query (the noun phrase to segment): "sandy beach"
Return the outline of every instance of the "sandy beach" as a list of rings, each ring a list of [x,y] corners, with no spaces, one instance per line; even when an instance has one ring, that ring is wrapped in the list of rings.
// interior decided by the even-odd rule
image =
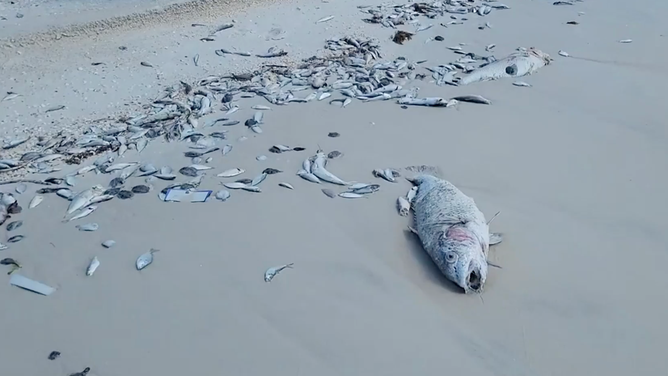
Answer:
[[[204,203],[160,201],[159,191],[174,182],[131,176],[124,186],[151,185],[151,192],[97,204],[98,209],[85,218],[63,223],[69,201],[50,193],[34,208],[27,207],[41,185],[31,184],[19,195],[16,184],[0,184],[0,192],[12,193],[23,210],[2,225],[0,259],[13,258],[22,267],[9,276],[10,265],[0,265],[1,376],[70,375],[90,366],[89,376],[204,375],[416,375],[445,374],[534,376],[659,374],[668,367],[662,344],[668,336],[668,283],[662,272],[668,263],[667,200],[668,137],[660,88],[668,84],[666,43],[668,3],[655,1],[640,7],[630,2],[591,0],[556,6],[552,0],[503,1],[510,9],[495,8],[488,14],[445,14],[396,27],[415,34],[403,44],[393,43],[394,29],[362,21],[382,0],[206,2],[82,1],[17,1],[0,3],[0,145],[28,136],[25,144],[0,150],[0,160],[19,160],[26,152],[39,151],[38,136],[52,137],[60,131],[78,138],[92,130],[128,126],[133,118],[152,113],[152,103],[182,81],[192,86],[207,77],[253,72],[265,64],[293,65],[313,56],[325,56],[327,39],[348,36],[379,41],[382,62],[404,57],[424,79],[393,78],[422,97],[484,96],[492,105],[460,102],[452,107],[400,106],[396,98],[367,102],[355,99],[342,108],[338,89],[327,100],[275,105],[260,96],[234,100],[240,109],[226,117],[241,122],[235,126],[205,126],[226,112],[217,93],[212,113],[198,119],[201,132],[227,131],[215,146],[233,145],[230,154],[211,153],[199,189],[217,192],[224,182],[256,177],[269,167],[283,172],[266,176],[260,193],[232,189],[226,202],[212,196]],[[487,218],[502,212],[489,226],[505,239],[491,248],[489,260],[502,268],[490,268],[483,294],[466,294],[441,274],[408,227],[412,221],[397,214],[396,200],[412,187],[402,176],[394,184],[372,176],[373,169],[436,165],[447,179],[472,198]],[[463,56],[454,47],[479,55],[502,58],[522,47],[536,47],[554,59],[532,75],[457,86],[436,84],[428,68],[448,64]],[[195,150],[188,141],[167,142],[162,135],[151,140],[144,150],[111,151],[82,160],[80,164],[48,163],[59,171],[42,175],[29,168],[0,171],[0,183],[15,179],[63,178],[107,155],[115,155],[115,162],[171,166],[178,182],[190,179],[177,171],[193,163],[183,152]],[[344,186],[310,183],[295,174],[317,149],[342,152],[326,168],[348,182],[378,183],[381,190],[358,199],[328,198],[321,189],[344,192]],[[99,185],[106,188],[117,174],[90,172],[74,177],[73,193]],[[9,284],[14,273],[57,289],[46,297]],[[243,125],[264,105],[261,134]],[[135,259],[154,248],[154,263],[138,272]],[[293,263],[268,283],[262,277],[268,268]],[[273,47],[288,55],[269,59],[255,57]],[[305,151],[269,152],[277,144],[304,147]],[[215,175],[235,167],[246,171],[234,179]],[[93,256],[101,263],[93,275],[85,275]],[[215,53],[221,49],[252,52],[251,56]],[[97,231],[79,231],[75,226],[97,222]],[[301,99],[317,90],[309,89],[293,94]],[[9,232],[6,225],[22,220],[22,226]],[[107,249],[100,244],[112,238],[117,244]],[[234,27],[210,35],[226,22]],[[61,354],[56,360],[47,359],[52,350]],[[16,243],[7,242],[14,235],[25,236]]]

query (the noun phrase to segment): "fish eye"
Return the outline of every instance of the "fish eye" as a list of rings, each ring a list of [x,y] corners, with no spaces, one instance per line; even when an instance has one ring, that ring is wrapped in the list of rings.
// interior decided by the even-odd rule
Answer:
[[[449,263],[453,263],[457,261],[458,257],[456,253],[452,252],[447,252],[445,256],[446,256],[446,261]]]

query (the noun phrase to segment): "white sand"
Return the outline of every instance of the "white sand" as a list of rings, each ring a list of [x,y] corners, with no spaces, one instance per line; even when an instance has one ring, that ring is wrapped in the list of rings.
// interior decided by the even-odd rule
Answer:
[[[23,263],[21,274],[59,288],[46,298],[1,282],[0,375],[67,375],[91,366],[91,375],[464,375],[655,375],[668,368],[665,350],[668,281],[664,276],[668,264],[666,198],[668,159],[663,89],[668,84],[665,16],[668,3],[656,1],[642,6],[627,2],[591,0],[572,6],[553,7],[552,1],[504,1],[513,8],[446,28],[437,25],[448,17],[432,20],[435,26],[401,47],[387,40],[392,31],[363,23],[353,0],[328,2],[286,1],[271,5],[223,4],[154,16],[128,18],[123,28],[112,22],[74,30],[82,35],[55,39],[52,32],[36,35],[44,25],[58,26],[78,22],[150,8],[161,3],[113,2],[89,11],[91,3],[1,4],[0,34],[6,38],[0,51],[0,89],[24,95],[0,104],[1,138],[28,131],[52,133],[61,128],[82,129],[93,120],[123,113],[134,114],[169,84],[248,68],[259,62],[252,58],[215,56],[214,50],[225,46],[257,51],[276,45],[298,58],[314,55],[328,37],[350,33],[379,37],[386,58],[428,59],[433,66],[456,58],[443,47],[465,42],[480,54],[486,44],[495,43],[497,58],[521,46],[539,48],[555,57],[555,63],[524,79],[534,87],[521,89],[504,80],[456,88],[421,82],[421,95],[482,94],[495,102],[490,106],[463,104],[456,109],[402,108],[394,103],[352,103],[346,110],[323,103],[279,107],[267,113],[263,135],[252,135],[241,125],[230,130],[230,141],[243,134],[251,136],[224,159],[215,155],[216,172],[233,167],[245,168],[250,178],[268,166],[286,171],[268,178],[261,194],[233,191],[230,201],[200,204],[159,202],[154,192],[125,201],[113,200],[79,223],[99,222],[99,231],[85,234],[60,221],[68,202],[50,194],[36,209],[26,209],[36,185],[20,197],[23,241],[0,253]],[[344,157],[331,163],[331,170],[348,180],[377,181],[369,174],[373,168],[419,164],[439,164],[449,180],[473,197],[488,217],[501,210],[491,229],[505,233],[505,241],[491,250],[491,260],[504,268],[491,270],[483,297],[463,295],[438,272],[414,238],[404,231],[409,221],[395,214],[394,199],[408,189],[408,183],[381,183],[381,191],[364,200],[329,199],[315,186],[294,176],[305,153],[269,154],[266,149],[277,143],[342,150]],[[123,159],[179,167],[190,163],[181,156],[186,145],[152,142],[140,157],[130,151]],[[237,25],[214,42],[200,42],[208,32],[189,23],[221,24],[235,18]],[[135,257],[151,248],[159,248],[154,264],[139,273],[134,268]],[[296,263],[268,285],[261,278],[266,268],[290,262]],[[109,183],[108,174],[81,178],[78,187]],[[95,254],[102,262],[94,277],[85,277],[85,266]],[[267,33],[276,26],[287,31],[284,41],[266,41]],[[253,114],[248,100],[235,118],[242,120]],[[445,42],[423,43],[427,36],[444,35]],[[219,178],[210,178],[202,186],[217,190]],[[44,114],[45,108],[63,104],[66,110]],[[98,245],[109,238],[118,242],[111,250]],[[279,180],[295,185],[294,192],[276,186]],[[559,57],[559,49],[589,60]],[[52,349],[63,353],[57,361],[46,360]],[[331,14],[336,19],[316,26],[315,20]],[[259,153],[270,156],[266,162],[254,161]],[[150,61],[156,68],[140,67],[140,61]],[[327,138],[331,130],[342,133],[340,138]],[[487,20],[494,28],[477,30]],[[191,61],[199,52],[200,67]],[[631,37],[631,45],[616,42]]]

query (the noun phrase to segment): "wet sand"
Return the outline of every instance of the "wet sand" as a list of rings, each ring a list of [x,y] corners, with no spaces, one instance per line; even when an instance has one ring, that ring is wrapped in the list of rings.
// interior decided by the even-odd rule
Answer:
[[[264,134],[255,135],[241,125],[229,129],[234,151],[211,162],[217,172],[238,166],[251,178],[268,166],[285,171],[262,182],[263,193],[236,192],[225,203],[212,199],[202,204],[160,202],[156,191],[128,200],[111,200],[87,218],[63,225],[67,201],[50,194],[38,208],[27,209],[37,185],[17,197],[24,210],[11,219],[25,221],[21,228],[0,238],[20,233],[27,237],[0,254],[21,261],[21,274],[58,288],[50,297],[35,295],[1,282],[3,336],[0,340],[0,375],[68,375],[91,366],[91,375],[271,374],[276,375],[394,375],[444,373],[479,375],[649,375],[668,367],[661,345],[667,335],[664,266],[668,261],[666,228],[667,137],[659,89],[668,83],[668,54],[656,47],[666,44],[665,3],[639,8],[624,2],[589,1],[570,6],[553,6],[551,1],[503,1],[512,8],[445,28],[446,17],[419,21],[436,25],[402,46],[390,42],[391,30],[364,23],[354,1],[323,2],[302,1],[222,5],[215,11],[184,13],[167,23],[168,16],[132,17],[136,22],[73,36],[31,28],[28,35],[1,23],[0,88],[23,96],[0,104],[0,125],[3,140],[19,135],[82,130],[103,118],[142,113],[141,108],[174,83],[252,69],[260,59],[214,55],[214,49],[226,47],[259,51],[278,45],[297,60],[321,52],[326,38],[347,33],[379,38],[385,58],[427,59],[430,67],[457,59],[446,47],[463,43],[478,54],[493,42],[500,58],[520,47],[538,47],[556,60],[525,80],[531,88],[513,87],[512,79],[455,87],[419,82],[420,96],[484,95],[494,103],[490,106],[462,104],[456,108],[402,108],[393,102],[352,103],[344,109],[322,102],[276,106],[265,114]],[[488,218],[501,211],[490,227],[505,234],[504,242],[492,249],[490,259],[504,269],[490,269],[484,295],[464,295],[443,277],[406,228],[410,221],[396,214],[395,199],[409,188],[408,182],[384,183],[371,176],[373,168],[437,164],[449,180],[474,199]],[[378,182],[382,189],[365,200],[328,199],[317,186],[294,176],[304,158],[318,146],[345,153],[327,167],[346,180]],[[191,163],[182,157],[186,144],[154,141],[139,155],[131,150],[119,161],[139,161],[179,168]],[[1,16],[24,12],[23,22],[51,18],[48,2],[30,10],[3,5]],[[209,29],[190,25],[199,22],[214,26],[234,19],[235,27],[212,42],[202,42]],[[139,272],[134,267],[136,257],[152,248],[160,249],[153,264]],[[294,266],[266,284],[261,276],[268,267],[294,262]],[[307,146],[304,153],[271,154],[266,149],[276,144]],[[91,175],[78,179],[76,188],[109,183],[110,175]],[[242,121],[253,114],[250,105],[268,103],[258,98],[244,103],[234,118]],[[92,277],[85,277],[86,265],[96,255],[102,264]],[[97,232],[82,233],[73,226],[91,221],[101,225]],[[211,172],[201,186],[216,191],[220,180]],[[285,31],[285,40],[270,40],[276,27]],[[109,238],[118,243],[109,250],[99,244]],[[316,19],[335,14],[333,21],[315,25]],[[56,361],[46,359],[53,349],[63,353]],[[60,177],[82,166],[63,166]],[[281,180],[293,184],[293,191],[277,186]],[[66,105],[64,110],[44,113],[54,105]],[[424,43],[437,34],[446,41]],[[572,58],[559,57],[558,50],[568,51]],[[488,20],[492,29],[477,29]]]

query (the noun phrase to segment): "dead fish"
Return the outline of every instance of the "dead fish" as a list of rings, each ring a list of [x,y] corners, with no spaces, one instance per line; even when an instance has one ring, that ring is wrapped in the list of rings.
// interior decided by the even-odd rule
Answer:
[[[325,195],[331,198],[335,198],[336,197],[336,193],[332,190],[327,188],[323,188],[322,191]]]
[[[189,167],[184,167],[179,170],[179,172],[183,175],[191,177],[195,177],[198,176],[198,172],[195,168]]]
[[[131,192],[137,194],[145,194],[149,192],[151,188],[149,186],[143,185],[136,185],[131,188]]]
[[[340,136],[341,135],[337,132],[329,132],[328,135],[328,137],[335,138]]]
[[[271,282],[273,278],[285,269],[293,267],[294,263],[290,263],[282,266],[274,267],[267,269],[265,273],[264,274],[264,281],[267,282]]]
[[[278,185],[285,188],[292,190],[295,188],[290,184],[285,182],[280,182]]]
[[[258,185],[265,180],[268,175],[269,174],[263,173],[261,173],[261,174],[252,179],[252,180],[250,184],[252,186],[256,186]]]
[[[257,54],[254,56],[261,58],[272,58],[285,56],[289,53],[283,50],[276,50],[272,51],[271,48],[267,53],[263,54]]]
[[[220,190],[215,194],[215,198],[221,201],[226,201],[231,196],[228,190]]]
[[[44,197],[40,195],[35,195],[32,199],[29,204],[29,208],[31,209],[36,207],[37,206],[43,201]]]
[[[324,17],[315,22],[316,24],[326,22],[331,20],[334,19],[334,16],[328,16]]]
[[[119,199],[123,199],[123,200],[132,198],[134,195],[135,194],[131,191],[125,190],[120,190],[116,195]]]
[[[93,198],[99,195],[103,192],[103,188],[97,185],[89,189],[85,190],[73,197],[67,210],[67,214],[71,214],[76,211],[88,205]]]
[[[20,194],[24,193],[27,189],[27,185],[23,183],[20,184],[15,187],[15,191],[19,194]]]
[[[19,138],[15,139],[8,142],[3,145],[3,149],[11,149],[20,145],[26,142],[30,139],[30,136],[25,136],[27,137]]]
[[[85,208],[78,214],[74,216],[69,219],[64,220],[61,222],[68,222],[82,218],[83,218],[93,213],[97,208],[97,206],[93,205],[92,205]]]
[[[617,41],[620,43],[626,44],[627,43],[632,43],[632,39],[624,39]]]
[[[234,25],[233,23],[225,23],[216,28],[211,34],[211,35],[215,35],[217,33],[231,28],[235,26]]]
[[[155,249],[151,249],[150,251],[143,254],[138,257],[136,261],[136,266],[137,270],[141,270],[143,269],[152,263],[154,258],[153,254],[157,252],[159,252],[159,250]]]
[[[396,182],[396,177],[399,177],[399,173],[397,171],[387,168],[389,169],[377,169],[373,170],[372,174],[376,177],[381,178],[388,181],[389,182]]]
[[[96,223],[89,223],[87,224],[74,226],[80,231],[82,231],[89,232],[96,231],[99,227],[100,226]]]
[[[246,171],[240,168],[232,168],[216,175],[219,177],[225,177],[227,178],[237,176],[245,172]]]
[[[242,189],[248,186],[248,184],[236,182],[232,182],[228,183],[222,183],[222,185],[229,189]]]
[[[271,110],[271,108],[267,106],[261,105],[255,105],[251,107],[251,108],[255,110]]]
[[[198,66],[199,58],[199,54],[196,54],[193,58],[194,65],[197,66]]]
[[[113,240],[108,240],[103,242],[102,241],[101,245],[106,248],[111,248],[117,243]]]
[[[18,98],[18,97],[22,95],[19,94],[14,92],[9,91],[11,92],[7,92],[7,94],[2,100],[2,102]]]
[[[98,267],[99,267],[100,263],[97,257],[95,256],[90,262],[86,270],[86,275],[88,276],[92,276]]]
[[[9,233],[10,232],[17,229],[21,227],[23,223],[23,221],[19,220],[18,221],[14,221],[9,223],[6,227],[6,229]]]
[[[268,175],[277,174],[283,172],[283,171],[273,168],[265,168],[262,172]]]
[[[380,185],[376,184],[364,184],[360,187],[361,186],[355,187],[355,185],[354,185],[350,187],[349,192],[360,194],[369,194],[377,192],[380,189]]]
[[[366,198],[366,196],[365,195],[351,192],[343,192],[338,194],[339,197],[351,199],[360,198]]]
[[[328,153],[327,157],[330,159],[334,159],[342,156],[343,155],[340,151],[336,151],[336,150],[329,153]]]
[[[463,96],[458,96],[451,98],[451,100],[455,100],[461,102],[466,102],[480,104],[491,105],[491,101],[479,95],[465,95]]]
[[[261,189],[259,187],[251,185],[246,185],[240,188],[243,190],[245,190],[250,192],[259,193],[261,192]]]
[[[561,50],[559,50],[558,53],[560,56],[565,57],[570,57],[570,54],[565,51]]]
[[[227,144],[222,148],[222,152],[223,156],[227,155],[228,154],[232,151],[233,147],[231,144]]]
[[[512,83],[514,84],[512,85],[516,86],[521,87],[531,87],[532,85],[528,83],[521,81],[516,81]]]
[[[310,182],[316,183],[320,183],[320,179],[316,176],[310,172],[308,172],[302,169],[297,172],[297,176],[298,176]]]
[[[57,111],[61,110],[66,108],[66,106],[62,105],[58,105],[49,108],[45,110],[45,113]]]
[[[24,239],[26,237],[23,235],[16,235],[7,239],[7,242],[10,243],[16,243]]]
[[[140,65],[146,67],[153,67],[153,65],[147,62],[142,61],[141,63],[140,61]]]

